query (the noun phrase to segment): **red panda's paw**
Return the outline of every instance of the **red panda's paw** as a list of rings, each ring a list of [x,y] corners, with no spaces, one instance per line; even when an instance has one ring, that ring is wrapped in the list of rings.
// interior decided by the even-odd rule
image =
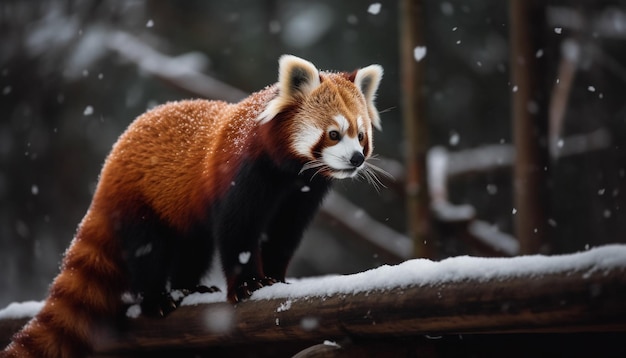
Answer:
[[[210,293],[221,292],[221,291],[218,287],[214,286],[210,286],[210,287],[203,285],[197,285],[193,291],[189,293],[193,293],[195,292],[200,293]]]
[[[172,296],[170,292],[163,292],[157,295],[151,296],[146,296],[141,303],[142,314],[146,316],[151,317],[161,318],[165,317],[175,310],[179,306],[180,300],[175,300]]]
[[[177,304],[179,305],[185,297],[191,294],[196,293],[211,293],[222,292],[218,287],[214,286],[197,285],[191,289],[185,288],[173,288],[170,294],[174,300],[175,299]]]
[[[162,292],[157,295],[146,295],[141,303],[141,309],[144,316],[161,318],[165,317],[178,308],[186,296],[193,293],[213,293],[222,291],[217,286],[212,286],[198,285],[191,289],[173,289],[169,292]]]
[[[282,282],[278,280],[271,277],[264,277],[264,278],[260,280],[263,285],[263,287],[268,286],[270,286],[279,282]]]
[[[244,301],[251,297],[252,293],[257,290],[261,288],[266,286],[270,286],[280,281],[270,277],[265,277],[261,279],[253,278],[246,280],[242,281],[239,285],[229,290],[228,295],[228,300],[232,303],[236,303]]]

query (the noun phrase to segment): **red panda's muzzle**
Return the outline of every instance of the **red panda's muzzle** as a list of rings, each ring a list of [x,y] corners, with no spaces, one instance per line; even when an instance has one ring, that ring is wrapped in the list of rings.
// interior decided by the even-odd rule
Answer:
[[[351,165],[352,165],[356,168],[360,167],[364,162],[365,161],[365,157],[361,152],[355,151],[351,157],[349,161]]]

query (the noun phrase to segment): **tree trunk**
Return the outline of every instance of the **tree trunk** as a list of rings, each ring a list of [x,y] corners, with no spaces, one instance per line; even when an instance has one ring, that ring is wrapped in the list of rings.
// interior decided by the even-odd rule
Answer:
[[[510,0],[510,27],[512,103],[513,133],[513,140],[516,152],[513,177],[514,205],[512,212],[514,216],[515,236],[520,240],[520,254],[530,254],[548,250],[546,240],[547,220],[546,216],[548,155],[547,144],[548,108],[546,95],[542,88],[540,79],[545,78],[542,58],[537,58],[536,53],[541,48],[541,37],[546,27],[545,16],[545,9],[540,2],[528,0]]]
[[[423,80],[423,60],[417,60],[414,56],[414,49],[418,46],[423,46],[420,27],[423,11],[421,0],[402,0],[400,7],[400,31],[401,35],[400,52],[400,68],[402,88],[402,101],[405,135],[406,187],[407,229],[409,236],[414,242],[414,257],[435,258],[435,245],[432,241],[428,192],[426,177],[426,158],[428,133],[426,119],[424,113],[424,102],[421,87]]]

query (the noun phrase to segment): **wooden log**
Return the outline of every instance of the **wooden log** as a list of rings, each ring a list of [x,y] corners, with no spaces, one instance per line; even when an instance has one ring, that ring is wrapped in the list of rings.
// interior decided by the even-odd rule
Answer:
[[[438,262],[417,260],[353,275],[313,279],[288,285],[279,285],[256,292],[252,299],[234,306],[224,302],[181,307],[164,319],[141,318],[127,320],[126,329],[102,337],[95,346],[99,355],[137,354],[165,350],[199,350],[288,343],[292,345],[302,343],[304,347],[327,340],[340,342],[347,340],[365,342],[432,336],[465,334],[506,333],[626,332],[626,245],[613,245],[578,254],[558,257],[525,257],[494,259],[460,257]],[[0,321],[0,341],[6,342],[9,334],[16,330],[23,321]],[[370,282],[366,290],[358,288]]]
[[[276,342],[319,341],[349,337],[353,339],[374,339],[428,335],[486,333],[589,332],[626,331],[626,261],[623,266],[599,269],[592,265],[565,271],[558,270],[539,275],[530,273],[526,275],[507,277],[497,275],[489,279],[472,279],[376,290],[351,294],[343,293],[326,296],[279,298],[246,301],[234,307],[226,303],[181,307],[166,319],[159,320],[144,318],[131,320],[128,331],[122,336],[101,342],[99,350],[106,353],[179,347],[195,348]]]

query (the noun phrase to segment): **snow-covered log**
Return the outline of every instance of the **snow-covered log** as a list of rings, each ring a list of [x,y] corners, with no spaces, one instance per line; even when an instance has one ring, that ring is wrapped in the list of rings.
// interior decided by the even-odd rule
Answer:
[[[626,245],[610,245],[575,254],[555,256],[525,256],[510,258],[455,257],[438,262],[421,259],[408,261],[396,266],[384,266],[358,274],[296,280],[288,284],[279,284],[256,291],[251,300],[234,306],[221,301],[220,294],[205,294],[186,297],[185,304],[165,319],[129,318],[128,332],[99,342],[98,351],[106,354],[167,349],[202,349],[219,346],[239,347],[243,345],[276,344],[280,342],[318,342],[345,339],[373,341],[394,337],[418,337],[454,334],[511,333],[624,332],[626,326]],[[12,329],[17,329],[14,321],[0,321],[1,341],[5,342],[8,333],[7,325],[13,324]]]
[[[396,266],[385,266],[359,274],[300,280],[287,285],[276,285],[257,292],[252,300],[233,307],[226,303],[219,303],[182,307],[165,320],[138,319],[132,321],[130,331],[124,338],[109,342],[101,349],[108,352],[140,349],[156,349],[181,346],[194,347],[288,341],[337,340],[347,336],[375,339],[387,336],[399,336],[482,333],[489,332],[556,332],[626,330],[626,246],[613,245],[578,254],[548,257],[532,256],[498,259],[459,257],[437,262],[426,260],[412,260]]]

